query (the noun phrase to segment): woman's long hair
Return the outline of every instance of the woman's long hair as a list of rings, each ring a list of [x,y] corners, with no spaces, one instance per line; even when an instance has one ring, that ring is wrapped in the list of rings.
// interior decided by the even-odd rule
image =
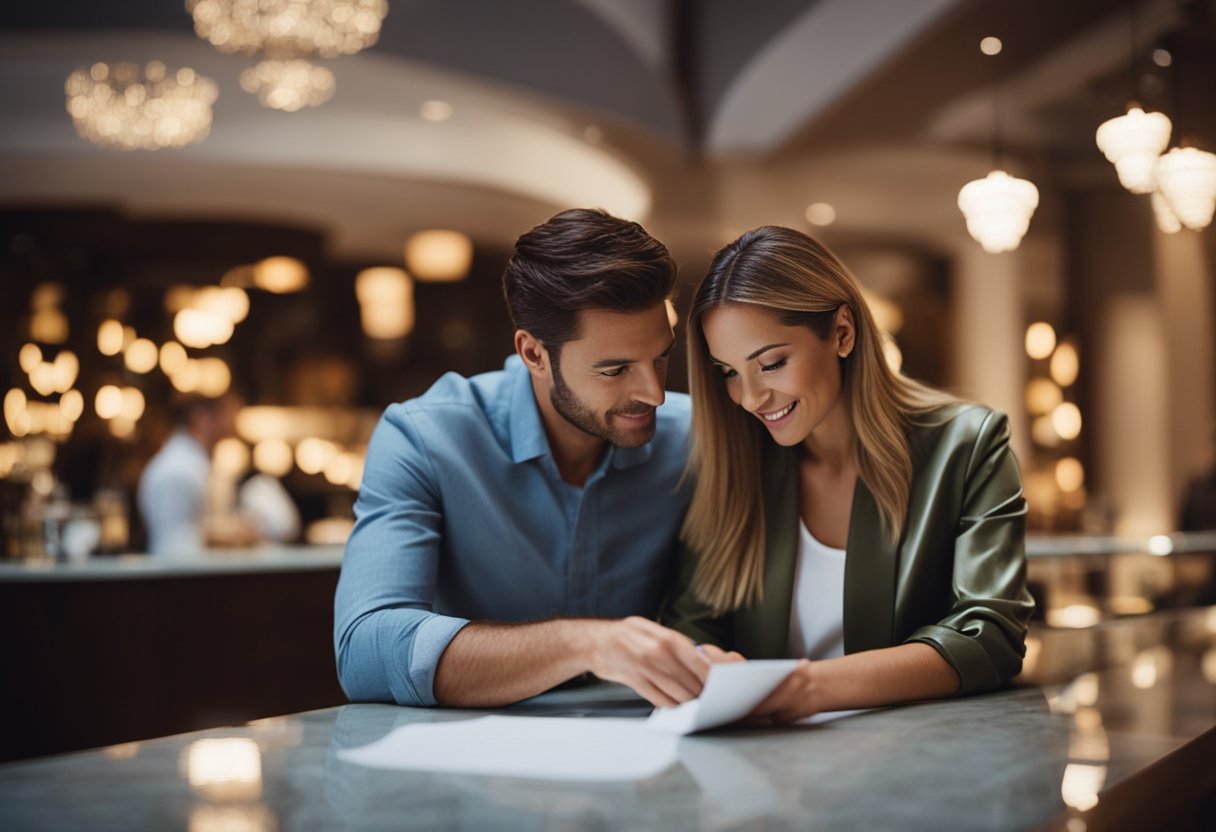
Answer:
[[[765,226],[749,231],[717,253],[695,296],[687,330],[691,395],[693,399],[692,450],[688,467],[697,484],[680,536],[701,556],[692,580],[695,593],[719,615],[761,598],[765,545],[765,526],[761,465],[764,443],[772,441],[758,421],[731,400],[720,372],[711,361],[701,321],[708,311],[733,303],[745,303],[769,309],[782,324],[808,326],[820,339],[828,339],[836,311],[843,305],[851,309],[856,331],[854,348],[841,362],[844,397],[856,436],[859,475],[876,500],[885,534],[897,541],[904,524],[913,470],[907,434],[909,417],[955,401],[952,397],[895,373],[886,362],[881,336],[854,278],[834,254],[809,236],[789,228]]]

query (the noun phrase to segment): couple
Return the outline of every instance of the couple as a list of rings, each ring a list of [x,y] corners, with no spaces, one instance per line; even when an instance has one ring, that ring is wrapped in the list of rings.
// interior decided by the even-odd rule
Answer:
[[[501,370],[467,379],[448,373],[421,397],[388,407],[372,438],[336,596],[335,645],[340,681],[352,700],[469,707],[506,705],[585,674],[622,683],[660,707],[697,697],[712,662],[785,657],[805,659],[754,715],[785,723],[822,711],[877,706],[998,688],[1019,671],[1032,602],[1025,588],[1025,503],[1004,415],[950,397],[891,372],[884,359],[880,335],[852,276],[830,251],[800,232],[774,226],[752,230],[717,253],[695,296],[686,334],[692,398],[664,392],[667,363],[676,341],[667,311],[677,269],[667,249],[639,226],[596,211],[571,209],[520,236],[504,275],[504,294],[514,324],[516,353]]]

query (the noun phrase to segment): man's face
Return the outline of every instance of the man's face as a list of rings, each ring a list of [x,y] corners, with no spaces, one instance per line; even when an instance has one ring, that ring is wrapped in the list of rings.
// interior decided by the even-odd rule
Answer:
[[[650,441],[655,434],[655,409],[663,403],[668,358],[675,341],[664,303],[642,312],[624,313],[593,309],[580,312],[580,338],[563,344],[558,355],[551,355],[552,370],[551,403],[558,414],[583,432],[624,448],[638,447]]]

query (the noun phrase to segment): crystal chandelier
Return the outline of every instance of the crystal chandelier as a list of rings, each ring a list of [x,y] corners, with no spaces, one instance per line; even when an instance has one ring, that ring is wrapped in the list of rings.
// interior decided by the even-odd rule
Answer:
[[[1158,189],[1170,209],[1183,226],[1195,230],[1201,230],[1211,223],[1216,206],[1216,154],[1192,147],[1176,147],[1160,157],[1157,161],[1155,170]]]
[[[186,8],[193,16],[196,33],[225,53],[263,53],[266,59],[242,75],[242,87],[257,96],[264,106],[290,111],[321,104],[332,96],[335,87],[332,72],[305,60],[314,57],[328,58],[356,53],[376,42],[388,7],[387,0],[186,0]]]
[[[124,150],[180,147],[201,141],[209,134],[212,118],[212,105],[219,95],[215,83],[186,67],[170,72],[162,62],[153,61],[144,66],[130,63],[109,64],[97,63],[87,70],[77,68],[65,82],[66,106],[78,133],[84,138],[101,146]]]
[[[1096,132],[1096,143],[1107,159],[1115,165],[1120,183],[1130,192],[1140,194],[1152,192],[1155,186],[1154,169],[1157,158],[1168,145],[1172,126],[1169,118],[1160,112],[1145,113],[1141,108],[1133,104],[1125,115],[1110,119],[1099,126]]]
[[[958,204],[965,217],[968,231],[988,253],[998,253],[1016,249],[1028,229],[1029,221],[1039,201],[1038,189],[1030,181],[1013,177],[1001,170],[993,170],[984,178],[969,182],[959,191]]]

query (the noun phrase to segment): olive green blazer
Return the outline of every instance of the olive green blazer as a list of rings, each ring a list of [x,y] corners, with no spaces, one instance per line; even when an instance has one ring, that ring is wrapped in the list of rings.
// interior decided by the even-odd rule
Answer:
[[[1020,671],[1028,622],[1034,606],[1026,587],[1024,541],[1026,509],[1018,466],[1009,446],[1007,416],[980,405],[946,406],[918,419],[908,430],[913,467],[908,513],[903,532],[895,545],[883,534],[878,508],[868,488],[858,479],[853,498],[845,562],[843,629],[845,654],[921,641],[935,648],[960,675],[960,693],[998,688]],[[696,640],[734,649],[751,659],[787,657],[799,525],[797,448],[783,448],[767,438],[763,468],[766,541],[762,600],[717,618],[690,590],[697,554],[683,546],[678,580],[662,621]]]

